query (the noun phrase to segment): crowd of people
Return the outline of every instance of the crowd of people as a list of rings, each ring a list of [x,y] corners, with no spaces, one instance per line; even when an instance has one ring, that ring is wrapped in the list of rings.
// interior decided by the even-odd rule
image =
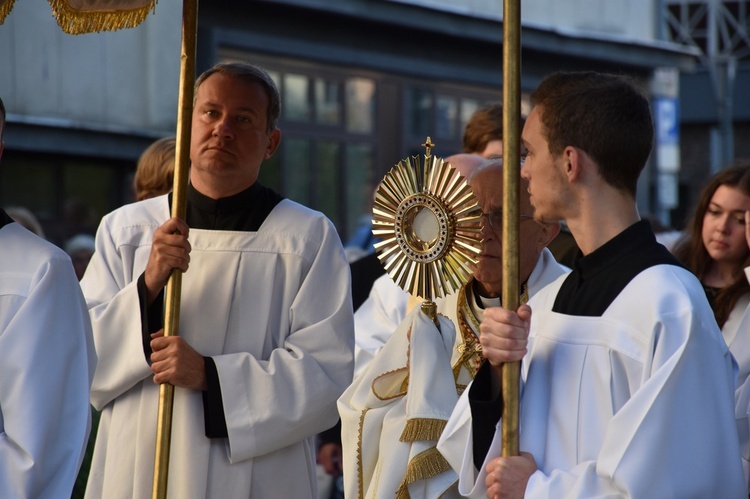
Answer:
[[[640,216],[635,202],[637,181],[652,151],[654,132],[649,102],[637,84],[625,76],[588,72],[556,72],[544,78],[531,96],[533,107],[523,126],[519,207],[520,305],[515,311],[502,308],[502,185],[504,165],[502,159],[502,108],[496,103],[479,110],[466,127],[463,152],[445,158],[466,179],[481,209],[482,245],[471,278],[457,292],[436,300],[438,318],[431,318],[382,271],[363,275],[348,258],[335,227],[324,215],[281,196],[257,181],[260,164],[275,153],[281,140],[279,90],[264,69],[244,63],[220,63],[196,79],[185,218],[171,216],[175,139],[158,139],[140,158],[133,186],[136,200],[102,217],[95,236],[81,234],[67,241],[66,252],[26,229],[7,212],[0,209],[1,280],[0,315],[0,497],[69,498],[77,476],[86,498],[142,498],[151,495],[161,383],[175,386],[167,497],[336,498],[704,497],[747,498],[750,463],[750,161],[737,161],[709,179],[681,238],[668,249],[657,241],[650,223]],[[503,456],[503,365],[520,361],[519,456]],[[179,335],[165,335],[165,288],[173,272],[182,273]],[[6,110],[0,100],[0,158]]]

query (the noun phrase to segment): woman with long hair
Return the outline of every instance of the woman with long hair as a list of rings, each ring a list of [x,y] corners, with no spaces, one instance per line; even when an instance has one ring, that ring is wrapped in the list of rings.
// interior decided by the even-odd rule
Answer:
[[[742,161],[732,165],[713,176],[703,190],[686,234],[676,245],[673,253],[701,280],[715,314],[716,319],[729,345],[738,331],[726,331],[736,327],[750,301],[750,275],[750,161]],[[750,342],[750,331],[747,338]]]
[[[683,237],[675,246],[674,253],[699,279],[703,285],[723,336],[739,367],[735,396],[736,417],[746,479],[750,478],[750,426],[748,422],[750,399],[750,385],[747,381],[750,374],[750,160],[742,160],[734,163],[711,178],[702,192],[693,217]]]

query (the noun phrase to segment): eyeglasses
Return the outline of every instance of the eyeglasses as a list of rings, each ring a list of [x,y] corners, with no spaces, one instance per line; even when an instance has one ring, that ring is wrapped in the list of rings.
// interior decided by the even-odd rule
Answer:
[[[490,226],[494,229],[498,230],[502,229],[502,221],[503,213],[502,209],[498,208],[480,214],[481,217],[487,217]],[[524,214],[520,214],[519,217],[520,221],[527,220],[532,220],[534,219],[533,215]]]

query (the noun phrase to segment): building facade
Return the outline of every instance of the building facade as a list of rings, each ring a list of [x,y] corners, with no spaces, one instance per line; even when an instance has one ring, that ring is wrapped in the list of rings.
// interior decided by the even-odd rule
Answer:
[[[369,210],[373,189],[388,170],[405,157],[423,153],[427,135],[436,145],[432,153],[443,157],[460,151],[464,125],[473,111],[484,104],[502,99],[502,2],[496,0],[432,1],[362,0],[215,0],[199,5],[197,71],[223,60],[240,60],[256,63],[268,70],[282,90],[281,148],[261,169],[261,181],[293,199],[328,214],[345,241]],[[26,206],[36,213],[53,241],[59,243],[76,232],[93,230],[103,214],[131,200],[130,181],[139,154],[156,138],[176,132],[181,6],[163,1],[140,27],[119,32],[72,36],[60,32],[44,0],[19,0],[0,30],[0,63],[9,70],[0,73],[0,92],[9,113],[0,178],[0,204]],[[525,112],[528,108],[528,94],[545,74],[555,70],[591,70],[630,73],[649,90],[659,68],[693,69],[697,50],[655,39],[659,13],[650,0],[550,2],[526,0],[522,1],[522,84]],[[638,192],[642,213],[651,213],[659,206],[658,167],[649,165]]]

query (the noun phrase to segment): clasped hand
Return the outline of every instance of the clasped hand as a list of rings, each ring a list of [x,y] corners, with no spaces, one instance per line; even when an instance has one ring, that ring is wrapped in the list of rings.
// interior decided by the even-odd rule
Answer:
[[[480,340],[483,356],[495,367],[500,367],[503,363],[519,361],[526,355],[531,313],[531,308],[526,305],[521,305],[516,313],[501,307],[494,307],[484,310],[483,320],[480,326]]]
[[[149,305],[154,301],[161,291],[165,287],[173,269],[178,269],[185,273],[189,268],[191,246],[188,240],[189,229],[186,223],[178,218],[171,218],[155,231],[148,261],[145,271],[145,283],[148,294],[147,298]]]
[[[151,369],[154,374],[153,381],[158,384],[167,383],[175,386],[199,390],[207,390],[205,371],[205,359],[197,352],[182,338],[178,336],[164,336],[163,329],[151,335],[152,339],[150,345],[152,349],[151,360]]]
[[[202,355],[197,352],[182,338],[178,336],[165,337],[163,329],[151,335],[151,368],[154,374],[153,381],[158,384],[167,383],[176,386],[198,390],[206,390],[205,363]],[[165,287],[173,269],[178,269],[184,272],[188,270],[191,247],[188,240],[189,228],[186,223],[178,218],[171,218],[155,231],[149,257],[144,276],[148,295],[147,300],[150,305]]]

